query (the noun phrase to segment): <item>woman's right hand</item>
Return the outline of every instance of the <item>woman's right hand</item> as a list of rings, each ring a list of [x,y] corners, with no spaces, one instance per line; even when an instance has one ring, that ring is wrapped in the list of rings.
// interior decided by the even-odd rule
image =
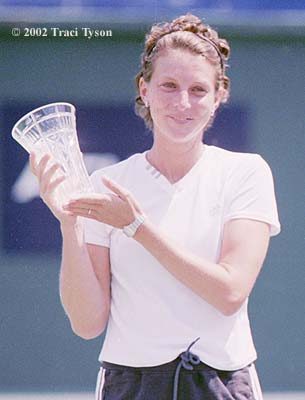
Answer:
[[[35,153],[31,151],[29,160],[30,162],[30,168],[33,174],[37,177],[39,185],[40,195],[41,198],[61,224],[75,224],[77,217],[73,216],[70,212],[64,210],[62,205],[56,196],[56,189],[66,178],[63,172],[59,174],[58,173],[61,169],[61,165],[56,162],[52,162],[51,159],[52,158],[50,154],[45,154],[38,163],[37,158]]]

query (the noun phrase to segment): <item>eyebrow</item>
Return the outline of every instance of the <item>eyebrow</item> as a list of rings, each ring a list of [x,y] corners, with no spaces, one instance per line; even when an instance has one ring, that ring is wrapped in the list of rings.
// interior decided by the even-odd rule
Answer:
[[[191,84],[193,84],[208,85],[208,81],[196,81]],[[173,77],[169,76],[163,76],[159,79],[162,80],[167,79],[171,80],[175,80],[175,81],[177,80]]]

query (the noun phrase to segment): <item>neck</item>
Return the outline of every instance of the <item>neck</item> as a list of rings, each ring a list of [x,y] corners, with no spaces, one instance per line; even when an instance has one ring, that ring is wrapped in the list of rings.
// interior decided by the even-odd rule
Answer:
[[[201,140],[191,144],[175,145],[175,146],[163,143],[162,144],[155,140],[152,148],[148,151],[146,156],[149,163],[155,167],[161,174],[167,178],[169,182],[174,183],[178,181],[187,174],[189,170],[193,167],[200,158],[204,150],[204,146]]]

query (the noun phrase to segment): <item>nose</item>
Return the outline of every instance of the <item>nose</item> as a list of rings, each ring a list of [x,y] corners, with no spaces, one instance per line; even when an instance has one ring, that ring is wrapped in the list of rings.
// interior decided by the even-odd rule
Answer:
[[[189,94],[187,90],[181,90],[178,96],[176,103],[176,107],[180,109],[186,109],[190,108],[191,104],[190,103]]]

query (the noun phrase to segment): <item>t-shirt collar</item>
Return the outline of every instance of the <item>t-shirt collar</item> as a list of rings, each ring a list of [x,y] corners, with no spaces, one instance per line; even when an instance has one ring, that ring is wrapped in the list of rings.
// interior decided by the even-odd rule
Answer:
[[[148,161],[146,155],[148,151],[142,152],[144,163],[144,167],[148,175],[158,184],[168,191],[173,192],[179,192],[184,190],[190,183],[194,181],[194,178],[198,173],[201,169],[202,164],[206,158],[208,150],[208,147],[205,143],[204,150],[200,157],[193,166],[181,179],[174,183],[172,183],[159,171]]]

